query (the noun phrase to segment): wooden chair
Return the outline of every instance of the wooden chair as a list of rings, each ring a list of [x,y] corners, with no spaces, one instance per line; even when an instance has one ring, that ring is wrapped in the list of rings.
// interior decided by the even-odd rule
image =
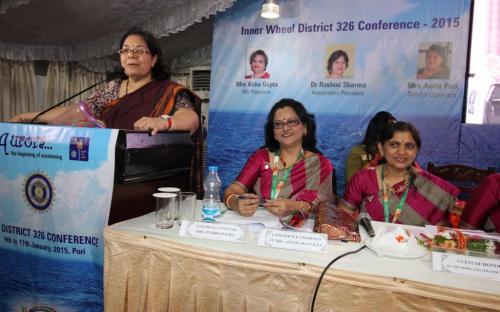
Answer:
[[[190,181],[190,189],[197,194],[198,199],[203,199],[203,172],[204,168],[203,163],[203,149],[204,141],[206,138],[206,132],[205,121],[201,113],[201,103],[209,100],[206,99],[202,100],[196,97],[194,105],[195,111],[199,117],[199,123],[197,131],[192,135],[193,144],[193,155],[191,168]]]
[[[469,166],[457,164],[446,165],[440,166],[435,166],[433,162],[429,162],[427,168],[428,172],[432,174],[442,178],[448,181],[453,184],[460,189],[461,192],[458,199],[467,199],[468,195],[476,185],[480,183],[483,178],[491,174],[495,173],[495,167],[489,167],[486,169],[480,169]]]

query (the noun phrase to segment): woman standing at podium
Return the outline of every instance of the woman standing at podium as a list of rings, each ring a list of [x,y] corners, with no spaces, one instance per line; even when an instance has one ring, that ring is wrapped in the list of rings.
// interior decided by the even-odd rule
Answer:
[[[107,128],[113,128],[150,131],[154,134],[161,130],[188,130],[192,133],[196,131],[199,124],[199,119],[194,109],[194,103],[200,99],[186,88],[170,80],[170,74],[164,62],[162,52],[157,41],[152,34],[137,28],[132,28],[121,39],[119,53],[121,66],[123,70],[122,78],[110,81],[97,88],[96,92],[84,101],[87,106],[94,115],[105,123]],[[49,123],[67,111],[71,106],[66,107],[59,107],[41,116],[37,120]],[[31,112],[15,116],[9,121],[16,122],[29,122],[39,113]]]

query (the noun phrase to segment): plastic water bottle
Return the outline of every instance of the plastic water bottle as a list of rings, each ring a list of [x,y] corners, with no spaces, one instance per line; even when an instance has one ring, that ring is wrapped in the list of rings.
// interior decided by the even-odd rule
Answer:
[[[219,177],[217,173],[218,167],[216,166],[208,166],[208,173],[205,179],[203,184],[204,188],[204,195],[202,203],[202,215],[203,221],[215,222],[215,219],[220,216],[221,209],[220,208],[221,203],[220,196],[221,182]]]

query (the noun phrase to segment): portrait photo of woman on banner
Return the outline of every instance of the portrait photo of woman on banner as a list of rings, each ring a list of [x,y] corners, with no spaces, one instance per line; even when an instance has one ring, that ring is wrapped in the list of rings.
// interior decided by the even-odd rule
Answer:
[[[327,47],[326,56],[326,78],[331,79],[353,78],[354,58],[354,47],[350,45],[332,45]]]
[[[268,55],[261,49],[257,49],[251,53],[248,59],[250,67],[250,73],[247,75],[245,75],[245,79],[270,79],[270,74],[266,71],[269,60]]]
[[[419,53],[417,79],[449,79],[450,75],[451,43],[420,43]]]

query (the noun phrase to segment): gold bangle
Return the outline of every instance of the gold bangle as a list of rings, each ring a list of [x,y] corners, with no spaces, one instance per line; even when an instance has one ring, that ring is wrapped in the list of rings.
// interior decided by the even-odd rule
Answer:
[[[299,210],[303,213],[305,213],[306,208],[309,208],[307,209],[307,213],[308,213],[311,207],[309,202],[305,201],[300,201],[301,204]]]
[[[232,210],[234,209],[229,205],[229,202],[232,196],[239,196],[235,193],[233,193],[229,194],[226,198],[226,199],[225,203],[228,208]]]

